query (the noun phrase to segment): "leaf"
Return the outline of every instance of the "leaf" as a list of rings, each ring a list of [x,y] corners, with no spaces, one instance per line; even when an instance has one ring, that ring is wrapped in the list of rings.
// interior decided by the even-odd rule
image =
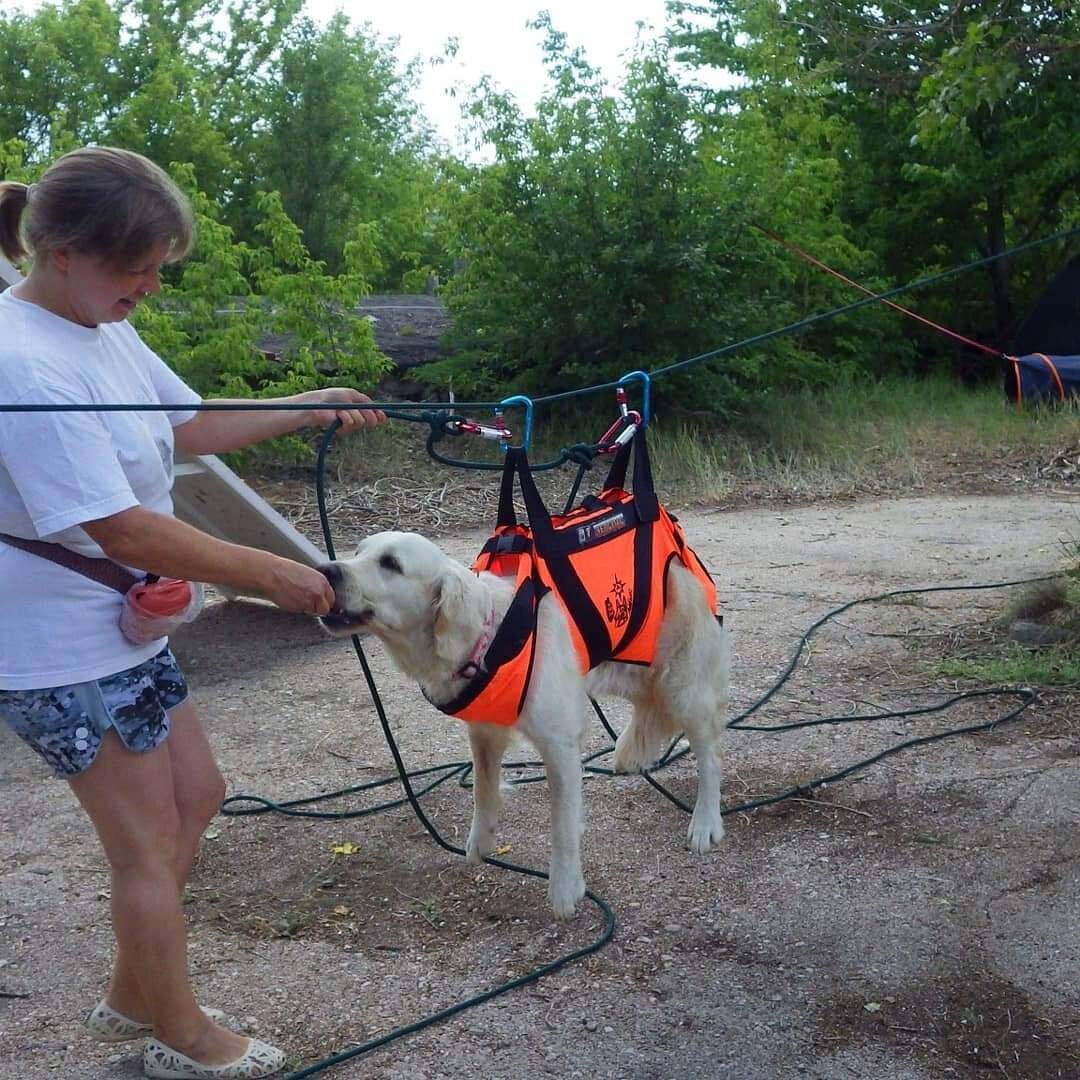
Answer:
[[[360,846],[350,842],[345,842],[333,845],[332,849],[333,855],[343,855],[348,856],[355,855],[360,853]]]
[[[869,1002],[864,1004],[864,1010],[871,1013],[875,1013],[880,1011],[882,1006],[877,1002]]]
[[[495,856],[504,856],[512,852],[512,845],[503,845],[495,848],[494,853]]]

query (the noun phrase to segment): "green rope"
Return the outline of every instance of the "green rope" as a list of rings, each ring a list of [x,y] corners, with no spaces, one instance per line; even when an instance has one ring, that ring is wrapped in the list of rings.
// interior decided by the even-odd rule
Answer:
[[[1079,226],[1026,242],[1001,252],[980,258],[805,318],[778,328],[753,335],[683,360],[648,371],[650,378],[670,373],[799,331],[878,302],[937,283],[959,274],[1080,233]],[[40,405],[36,404],[0,404],[0,412],[160,411],[299,411],[311,409],[309,404],[270,404],[254,401],[227,405],[206,401],[198,405],[109,403]],[[337,410],[380,410],[395,419],[430,423],[433,434],[428,446],[447,433],[444,422],[453,415],[446,411],[446,402],[370,402],[366,403],[333,403]],[[533,399],[533,406],[550,404],[617,388],[618,380],[548,395]],[[501,403],[497,401],[453,402],[454,410],[493,410]],[[441,462],[460,466],[465,463],[443,457],[437,457]],[[573,459],[561,455],[557,465]],[[557,462],[550,462],[542,467],[553,468]]]

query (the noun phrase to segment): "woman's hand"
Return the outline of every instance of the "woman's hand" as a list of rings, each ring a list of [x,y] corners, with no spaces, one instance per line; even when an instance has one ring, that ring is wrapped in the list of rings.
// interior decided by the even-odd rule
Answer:
[[[386,418],[381,410],[361,409],[333,409],[333,403],[364,403],[372,401],[366,394],[350,388],[335,387],[311,391],[298,395],[298,399],[316,405],[329,405],[329,408],[314,408],[311,413],[311,422],[318,427],[327,427],[336,420],[341,421],[341,433],[348,434],[361,428],[373,427],[384,422]]]
[[[262,577],[260,590],[265,597],[279,607],[296,613],[316,616],[328,614],[334,606],[335,594],[327,579],[321,572],[287,558],[272,556],[267,572]]]

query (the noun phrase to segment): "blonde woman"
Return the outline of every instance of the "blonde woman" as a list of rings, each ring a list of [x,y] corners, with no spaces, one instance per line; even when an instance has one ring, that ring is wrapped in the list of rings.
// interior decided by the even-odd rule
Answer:
[[[184,196],[158,166],[131,151],[97,147],[78,150],[58,159],[34,185],[0,182],[0,249],[10,260],[33,256],[29,275],[0,296],[0,402],[38,405],[131,402],[177,405],[172,412],[25,412],[0,414],[0,535],[0,629],[0,716],[66,781],[89,817],[111,868],[116,960],[107,992],[86,1021],[91,1034],[107,1042],[142,1039],[146,1076],[202,1078],[262,1077],[281,1071],[285,1055],[275,1047],[237,1035],[216,1023],[221,1014],[199,1008],[189,980],[181,894],[205,828],[220,806],[225,786],[167,639],[134,645],[118,629],[121,593],[20,544],[43,541],[107,565],[257,592],[289,611],[321,616],[332,608],[333,592],[324,576],[309,566],[211,537],[175,519],[171,501],[174,450],[217,454],[337,418],[348,432],[381,422],[380,412],[334,409],[334,404],[371,400],[353,389],[319,390],[285,400],[310,404],[306,411],[200,412],[189,409],[201,400],[140,339],[126,318],[146,296],[159,292],[161,266],[183,258],[192,244],[192,215]]]

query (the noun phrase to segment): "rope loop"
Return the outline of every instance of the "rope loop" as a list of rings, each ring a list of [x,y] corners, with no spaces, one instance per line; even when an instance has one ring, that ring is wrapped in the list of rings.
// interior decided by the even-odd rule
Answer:
[[[596,444],[577,443],[562,449],[563,460],[576,465],[584,469],[588,469],[592,467],[598,454],[598,450]]]

